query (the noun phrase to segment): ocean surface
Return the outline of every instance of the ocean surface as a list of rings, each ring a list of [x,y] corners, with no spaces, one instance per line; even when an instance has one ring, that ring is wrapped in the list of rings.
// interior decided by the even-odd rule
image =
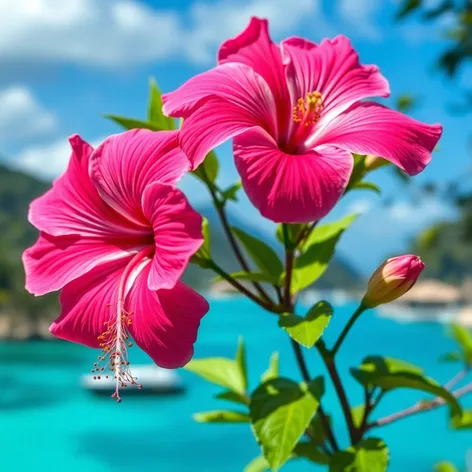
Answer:
[[[80,387],[80,376],[89,371],[97,352],[65,342],[0,343],[0,471],[103,472],[121,470],[145,472],[241,472],[249,461],[260,453],[248,425],[208,425],[195,423],[191,417],[194,412],[224,407],[225,403],[212,398],[219,389],[187,372],[179,372],[188,388],[185,394],[154,399],[145,395],[128,397],[123,392],[123,402],[119,404],[107,397],[95,397]],[[218,356],[233,357],[239,334],[243,335],[246,341],[251,385],[256,386],[260,375],[267,367],[271,353],[276,350],[281,354],[281,374],[299,379],[299,375],[287,337],[277,326],[277,318],[262,311],[244,299],[212,300],[211,310],[202,323],[195,357]],[[455,365],[442,365],[435,362],[440,354],[453,349],[453,343],[444,336],[445,327],[432,323],[403,324],[368,313],[358,323],[340,353],[339,364],[353,406],[361,401],[362,391],[348,373],[348,367],[359,363],[364,356],[374,354],[399,357],[423,367],[429,375],[442,382],[448,380],[456,371]],[[472,431],[456,432],[448,430],[447,410],[443,408],[416,416],[373,431],[372,435],[384,437],[392,454],[390,472],[432,472],[435,462],[448,459],[465,468],[466,451],[472,448]],[[377,414],[384,415],[408,406],[422,396],[406,389],[387,395]],[[332,322],[327,331],[328,342],[335,337],[355,306],[337,306]],[[306,351],[313,377],[324,372],[315,351]],[[324,471],[300,460],[287,465],[283,471]],[[130,351],[130,362],[137,364],[150,363],[145,355],[134,346]],[[333,391],[328,390],[324,400],[326,411],[339,411]],[[345,444],[343,418],[335,416],[335,428]],[[471,409],[472,398],[464,402]]]

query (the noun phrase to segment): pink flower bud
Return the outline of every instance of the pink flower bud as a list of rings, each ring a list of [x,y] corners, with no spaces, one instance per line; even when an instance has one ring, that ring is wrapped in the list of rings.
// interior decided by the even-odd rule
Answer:
[[[407,292],[413,287],[424,268],[424,264],[418,256],[409,254],[388,259],[376,270],[369,280],[367,290],[362,302],[365,307],[370,308],[396,300]]]

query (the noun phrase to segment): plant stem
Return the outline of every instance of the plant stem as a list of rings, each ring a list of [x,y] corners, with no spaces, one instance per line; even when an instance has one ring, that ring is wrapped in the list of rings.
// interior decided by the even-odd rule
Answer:
[[[466,367],[463,369],[447,383],[443,386],[446,390],[450,390],[452,389],[466,377],[469,372],[470,368]]]
[[[283,296],[281,288],[278,286],[274,286],[275,291],[277,296],[277,298],[280,304],[283,304]]]
[[[349,332],[357,320],[366,309],[361,303],[352,316],[344,328],[334,346],[331,351],[331,355],[333,356],[337,353]]]
[[[246,261],[232,232],[227,218],[224,206],[218,197],[215,191],[215,188],[208,178],[204,168],[202,165],[202,174],[206,185],[210,193],[216,210],[219,216],[220,221],[229,244],[242,269],[246,272],[250,272],[250,268]],[[271,299],[262,286],[257,282],[253,282],[254,287],[263,298],[272,303]]]
[[[424,412],[433,410],[443,405],[447,402],[440,397],[437,397],[430,401],[420,401],[410,407],[393,414],[380,418],[373,422],[367,425],[366,429],[370,429],[376,427],[384,426],[398,420]],[[472,392],[472,382],[465,386],[451,393],[456,399]]]
[[[297,342],[290,338],[291,342],[296,358],[302,377],[305,382],[310,382],[311,378],[300,346]],[[340,450],[339,449],[337,442],[330,425],[328,418],[320,404],[317,412],[320,418],[324,430],[329,442],[331,445],[334,451]]]
[[[289,240],[288,228],[286,224],[282,225],[285,249],[285,279],[283,295],[283,306],[287,312],[293,312],[293,303],[291,291],[291,284],[293,268],[294,250]],[[327,438],[333,450],[336,451],[339,449],[336,439],[330,425],[329,420],[320,402],[317,413],[318,414]],[[294,340],[291,337],[290,339],[302,377],[305,382],[310,382],[311,378],[300,345]]]
[[[377,400],[373,400],[374,392],[375,394],[375,389],[365,387],[364,390],[365,397],[364,398],[364,403],[365,407],[362,419],[360,426],[356,430],[356,435],[355,439],[357,443],[362,439],[367,429],[367,423],[369,416],[373,411],[377,405],[379,401],[381,396],[378,397]]]
[[[324,362],[334,386],[341,405],[348,429],[349,434],[352,444],[355,444],[356,436],[356,429],[354,424],[348,399],[336,366],[333,354],[327,350],[322,339],[316,345],[321,356]]]
[[[293,264],[293,251],[286,250],[286,274],[284,284],[284,304],[287,312],[293,311],[293,306],[291,290],[291,284]]]
[[[305,228],[300,234],[296,242],[296,246],[297,246],[305,242],[308,238],[319,222],[319,220],[317,220],[310,225]]]
[[[291,312],[293,308],[291,289],[292,273],[293,269],[294,251],[290,241],[289,236],[287,224],[283,223],[282,226],[284,242],[285,250],[285,269],[284,292],[283,294],[285,307],[287,312]]]
[[[247,288],[227,273],[213,261],[209,261],[211,269],[219,275],[230,284],[239,291],[245,295],[250,299],[268,311],[275,313],[279,313],[282,311],[276,307],[273,303],[258,297],[247,289]]]
[[[291,338],[290,339],[295,355],[302,377],[305,382],[309,382],[311,381],[311,377],[308,370],[305,359],[304,358],[303,353],[299,344]]]
[[[374,406],[373,402],[372,404],[373,389],[370,389],[366,387],[364,389],[365,398],[364,396],[365,408],[363,416],[359,430],[362,431],[365,427],[367,423],[368,417]]]

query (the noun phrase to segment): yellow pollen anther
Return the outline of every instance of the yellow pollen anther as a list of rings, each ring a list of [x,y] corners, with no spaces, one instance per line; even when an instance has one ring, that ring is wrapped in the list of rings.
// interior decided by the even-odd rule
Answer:
[[[295,122],[300,123],[305,126],[308,126],[315,123],[319,120],[324,104],[322,95],[319,91],[315,91],[306,94],[305,98],[299,98],[296,105],[293,109],[292,117]]]

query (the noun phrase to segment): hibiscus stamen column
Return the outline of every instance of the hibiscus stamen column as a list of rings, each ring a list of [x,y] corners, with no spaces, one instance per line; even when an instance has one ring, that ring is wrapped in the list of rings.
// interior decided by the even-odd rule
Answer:
[[[114,372],[114,376],[116,385],[112,398],[116,398],[117,402],[121,402],[119,391],[120,387],[125,388],[129,384],[138,386],[139,389],[143,387],[136,382],[137,378],[133,376],[129,367],[128,354],[128,347],[132,346],[128,330],[128,326],[132,324],[132,312],[128,312],[125,308],[126,289],[133,276],[154,252],[154,248],[150,246],[143,249],[134,256],[128,264],[121,277],[118,289],[116,304],[115,319],[104,323],[106,330],[98,338],[102,350],[102,354],[99,358],[99,362],[95,367],[94,372],[102,372],[107,368]],[[99,364],[107,360],[105,365]]]

